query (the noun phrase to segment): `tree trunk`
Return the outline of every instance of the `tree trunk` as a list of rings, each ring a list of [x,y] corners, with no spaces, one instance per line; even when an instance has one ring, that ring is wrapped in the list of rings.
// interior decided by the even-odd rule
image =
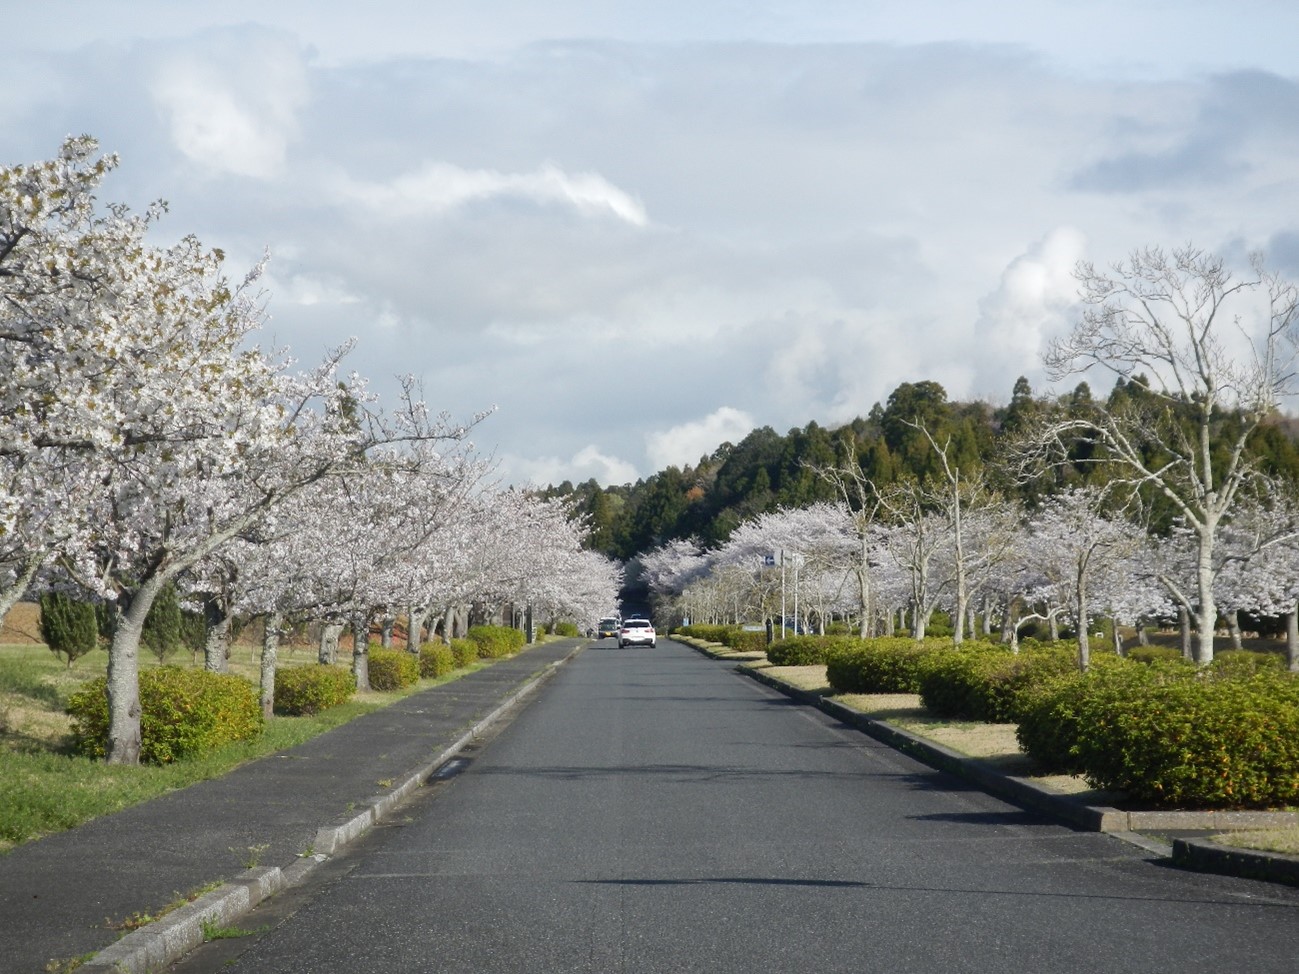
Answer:
[[[1138,617],[1135,624],[1137,642],[1139,646],[1149,646],[1149,638],[1147,629],[1143,617]]]
[[[106,761],[111,764],[139,765],[141,749],[141,702],[139,692],[139,646],[144,621],[159,592],[169,580],[168,576],[158,574],[147,578],[133,595],[126,611],[119,613],[109,652],[107,685],[109,724]]]
[[[35,576],[46,560],[44,554],[34,555],[29,556],[23,564],[22,568],[12,584],[0,589],[0,628],[2,628],[7,614],[12,608],[26,593]]]
[[[339,641],[344,628],[343,624],[335,622],[326,622],[322,624],[318,657],[318,662],[323,665],[332,665],[337,661]]]
[[[1200,538],[1197,571],[1197,583],[1199,601],[1197,619],[1199,630],[1194,660],[1200,667],[1205,667],[1212,663],[1214,655],[1214,640],[1217,617],[1217,609],[1213,591],[1214,574],[1212,565],[1213,545],[1212,535],[1207,526]]]
[[[1083,584],[1080,579],[1075,589],[1078,609],[1076,621],[1077,627],[1078,660],[1080,672],[1086,672],[1090,664],[1090,643],[1089,622],[1086,594]]]
[[[282,614],[273,611],[265,617],[262,645],[262,655],[260,669],[260,700],[263,717],[270,721],[274,715],[274,700],[278,647],[283,619]]]
[[[1052,611],[1048,611],[1048,619],[1050,638],[1052,642],[1059,641],[1059,629],[1057,612]]]
[[[1243,649],[1242,637],[1238,617],[1238,610],[1233,608],[1225,615],[1232,648],[1238,650]]]
[[[1193,653],[1189,610],[1185,606],[1179,605],[1178,612],[1181,648],[1182,656],[1188,660],[1194,659]]]
[[[406,647],[408,651],[414,654],[419,654],[425,624],[430,612],[429,607],[417,607],[411,604],[407,609],[407,617],[408,621]]]
[[[210,596],[203,603],[206,631],[204,650],[204,668],[210,672],[224,673],[228,671],[229,640],[231,627],[231,617],[228,606],[220,597]]]
[[[395,617],[390,613],[386,611],[381,618],[380,644],[383,649],[390,649],[392,645],[393,635],[395,624]]]
[[[1111,619],[1113,647],[1116,656],[1122,657],[1126,655],[1120,629],[1119,619],[1115,617]]]
[[[1299,611],[1293,605],[1291,609],[1286,615],[1287,653],[1288,669],[1292,672],[1299,672]]]
[[[368,672],[369,634],[369,620],[366,614],[359,612],[352,616],[353,649],[352,662],[352,671],[356,681],[356,687],[358,691],[368,691],[370,687]]]

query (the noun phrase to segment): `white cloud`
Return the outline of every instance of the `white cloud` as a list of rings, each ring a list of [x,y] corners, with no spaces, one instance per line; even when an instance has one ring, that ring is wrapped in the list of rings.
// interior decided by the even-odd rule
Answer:
[[[664,431],[648,433],[646,437],[647,454],[652,467],[656,470],[672,465],[680,467],[696,463],[701,457],[711,453],[724,442],[738,442],[756,427],[751,415],[726,405],[702,419],[681,424]]]
[[[538,204],[562,204],[588,216],[611,216],[637,227],[647,226],[648,218],[642,203],[593,171],[568,174],[554,164],[545,164],[533,172],[507,173],[489,169],[468,169],[445,162],[433,162],[386,183],[368,183],[344,177],[337,180],[336,189],[377,213],[400,213],[407,215],[442,212],[493,199],[516,199]]]
[[[587,445],[566,461],[556,457],[523,457],[516,455],[506,455],[501,458],[502,475],[507,482],[517,485],[528,483],[540,485],[558,484],[566,480],[576,484],[593,478],[601,485],[633,483],[641,477],[633,465],[621,459],[604,454],[595,445]]]
[[[1074,227],[1056,227],[1010,263],[1002,274],[999,287],[980,301],[975,337],[979,347],[978,361],[984,374],[1001,376],[1040,373],[1042,354],[1051,338],[1065,330],[1078,299],[1075,267],[1085,253],[1087,242],[1083,233]]]
[[[297,133],[296,116],[308,97],[308,86],[301,54],[289,37],[262,31],[241,32],[213,31],[185,43],[168,45],[153,69],[148,90],[167,119],[174,145],[188,158],[206,168],[252,178],[269,179],[280,173],[285,165],[288,146]]]

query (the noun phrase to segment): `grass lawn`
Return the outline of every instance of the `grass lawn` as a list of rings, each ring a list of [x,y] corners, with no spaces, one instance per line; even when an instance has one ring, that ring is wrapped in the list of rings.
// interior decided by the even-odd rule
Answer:
[[[87,820],[230,771],[238,765],[295,745],[365,713],[376,710],[414,692],[456,678],[488,664],[480,663],[437,680],[421,680],[415,687],[388,693],[358,693],[351,702],[308,717],[276,717],[257,739],[233,745],[198,759],[162,766],[115,766],[69,754],[67,748],[71,725],[63,709],[68,696],[83,683],[106,673],[107,653],[100,649],[76,661],[70,669],[41,643],[29,642],[0,644],[0,854],[19,843],[81,824]],[[259,680],[260,647],[238,644],[232,652],[229,669],[255,683]],[[315,665],[315,648],[281,647],[280,666]],[[202,667],[202,659],[181,651],[168,659],[168,664]],[[147,652],[141,658],[142,669],[161,664]]]

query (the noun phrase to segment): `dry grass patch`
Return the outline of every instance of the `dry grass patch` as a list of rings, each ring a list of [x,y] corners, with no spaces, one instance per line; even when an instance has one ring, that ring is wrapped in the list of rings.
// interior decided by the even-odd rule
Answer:
[[[1215,836],[1213,841],[1225,845],[1259,851],[1271,852],[1299,856],[1299,827],[1244,831]]]
[[[769,664],[759,668],[771,676],[802,690],[829,694],[831,689],[827,682],[825,665],[786,666],[774,666]]]

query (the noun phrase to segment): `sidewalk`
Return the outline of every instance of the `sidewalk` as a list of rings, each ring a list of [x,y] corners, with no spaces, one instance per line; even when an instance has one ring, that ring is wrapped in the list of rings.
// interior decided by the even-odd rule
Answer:
[[[568,639],[547,643],[354,720],[291,749],[241,767],[223,777],[204,782],[14,849],[0,860],[0,969],[8,974],[40,974],[51,960],[63,962],[97,951],[102,952],[77,970],[90,974],[100,970],[142,971],[161,967],[201,942],[201,921],[226,923],[266,896],[300,880],[317,863],[369,828],[474,736],[585,646],[586,640]],[[157,912],[184,894],[218,882],[226,885],[124,938],[112,926],[133,915]]]

